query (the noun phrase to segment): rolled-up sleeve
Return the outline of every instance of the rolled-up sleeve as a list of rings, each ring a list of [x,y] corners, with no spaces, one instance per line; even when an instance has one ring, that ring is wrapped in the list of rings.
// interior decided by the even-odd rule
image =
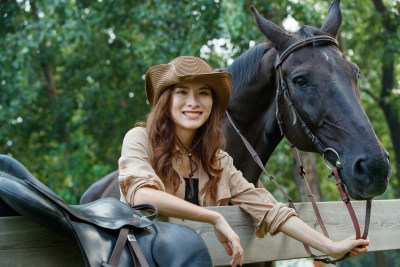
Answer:
[[[282,203],[278,202],[272,195],[271,193],[264,188],[256,188],[253,184],[248,182],[243,176],[241,172],[236,169],[233,164],[233,159],[228,154],[224,152],[225,155],[222,155],[221,160],[222,166],[224,167],[224,171],[229,178],[229,184],[231,195],[230,201],[233,204],[238,205],[259,222],[255,232],[256,236],[260,237],[264,237],[268,232],[272,235],[277,235],[279,226],[292,216],[297,216],[296,212]]]
[[[118,178],[121,194],[121,201],[131,205],[133,205],[133,196],[138,189],[142,187],[150,187],[156,189],[165,191],[165,187],[162,181],[156,174],[151,163],[151,150],[146,129],[142,127],[137,127],[132,129],[125,135],[122,147],[121,156],[118,162],[119,168],[119,174]]]

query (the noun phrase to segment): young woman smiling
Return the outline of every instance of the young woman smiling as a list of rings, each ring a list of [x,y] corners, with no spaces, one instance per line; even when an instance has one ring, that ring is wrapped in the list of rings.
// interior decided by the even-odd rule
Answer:
[[[294,210],[276,201],[266,189],[256,188],[243,177],[241,172],[234,167],[232,158],[224,151],[225,141],[219,122],[224,115],[228,106],[232,84],[231,74],[227,72],[214,72],[208,64],[199,58],[195,57],[181,56],[168,63],[152,67],[146,73],[146,94],[152,109],[147,119],[146,126],[133,128],[125,136],[119,161],[119,179],[122,201],[131,205],[147,203],[154,204],[163,215],[213,224],[216,235],[228,254],[232,256],[231,266],[242,265],[244,254],[239,238],[221,214],[202,207],[233,204],[238,205],[260,222],[255,230],[257,236],[262,237],[269,233],[274,234],[282,232],[332,257],[337,257],[348,252],[354,257],[367,252],[368,240],[349,238],[340,242],[332,241],[310,227],[298,218]]]

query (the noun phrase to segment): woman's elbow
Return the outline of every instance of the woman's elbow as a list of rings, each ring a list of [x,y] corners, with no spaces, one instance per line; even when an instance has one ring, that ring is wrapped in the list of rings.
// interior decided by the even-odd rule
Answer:
[[[152,197],[154,200],[154,194],[156,194],[158,190],[148,187],[142,187],[138,189],[137,189],[133,196],[133,203],[134,205],[145,204],[152,204]]]

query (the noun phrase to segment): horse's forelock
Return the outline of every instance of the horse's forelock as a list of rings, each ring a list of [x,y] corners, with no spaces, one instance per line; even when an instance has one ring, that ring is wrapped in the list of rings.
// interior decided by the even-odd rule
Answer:
[[[326,35],[324,32],[313,26],[303,25],[298,31],[293,34],[293,36],[297,36],[301,38],[302,39],[311,38],[315,36]]]
[[[228,67],[228,71],[232,74],[233,80],[233,85],[232,92],[237,88],[249,83],[258,72],[258,67],[261,60],[267,49],[266,43],[262,43],[250,49],[240,56]]]

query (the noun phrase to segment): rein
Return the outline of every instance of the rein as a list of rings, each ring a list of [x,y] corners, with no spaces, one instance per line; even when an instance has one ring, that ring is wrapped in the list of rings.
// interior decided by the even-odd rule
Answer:
[[[338,47],[337,41],[333,38],[329,36],[316,36],[316,37],[303,40],[295,43],[288,47],[280,56],[278,55],[275,64],[275,68],[277,75],[278,82],[276,98],[276,115],[282,136],[285,136],[284,124],[282,119],[280,106],[281,104],[282,94],[288,100],[288,104],[294,116],[296,124],[296,118],[300,123],[302,128],[308,137],[323,156],[327,167],[333,171],[328,177],[335,177],[336,185],[341,197],[347,208],[353,223],[356,233],[356,239],[366,239],[368,235],[371,209],[371,201],[369,198],[366,203],[365,227],[362,237],[358,221],[343,182],[338,173],[338,169],[342,168],[339,155],[334,149],[325,147],[313,133],[298,113],[291,98],[286,84],[281,73],[281,66],[285,59],[292,53],[305,46],[321,44],[333,44]],[[273,182],[286,198],[290,207],[297,211],[291,199],[288,195],[276,181],[274,177],[268,173],[258,155],[252,146],[240,132],[235,125],[227,110],[226,114],[229,120],[236,132],[237,132],[256,163],[269,178]],[[290,144],[295,158],[299,174],[303,179],[309,194],[309,198],[311,202],[317,219],[325,236],[329,238],[328,233],[322,219],[310,187],[305,177],[305,172],[296,148],[293,144]],[[316,261],[333,264],[348,258],[350,254],[349,252],[340,258],[334,259],[314,255],[308,245],[304,244],[303,245],[308,254]],[[337,156],[336,166],[332,168],[328,165],[325,156],[328,152],[332,152]]]

